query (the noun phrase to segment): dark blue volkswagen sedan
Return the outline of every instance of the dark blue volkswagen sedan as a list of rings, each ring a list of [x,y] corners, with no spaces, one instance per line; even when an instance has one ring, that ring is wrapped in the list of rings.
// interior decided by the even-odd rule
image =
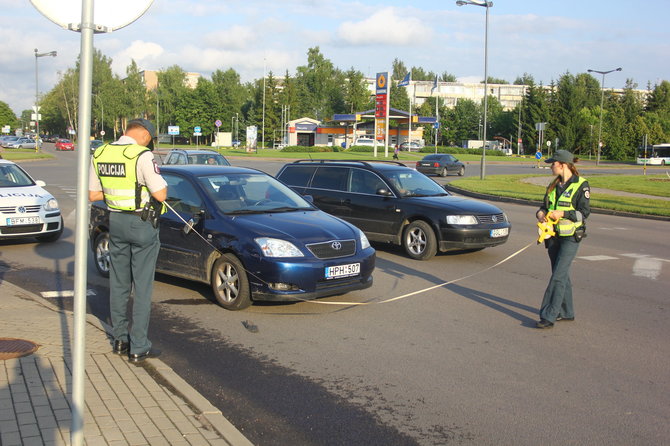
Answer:
[[[305,300],[345,293],[370,287],[375,263],[375,252],[363,232],[351,224],[321,211],[289,188],[265,173],[248,168],[215,166],[162,166],[161,173],[168,184],[168,203],[171,209],[159,218],[161,247],[156,269],[161,273],[211,284],[215,298],[225,309],[238,310],[247,307],[255,300],[278,301]],[[105,276],[109,274],[108,229],[108,210],[103,202],[95,202],[91,207],[90,236],[97,269]]]

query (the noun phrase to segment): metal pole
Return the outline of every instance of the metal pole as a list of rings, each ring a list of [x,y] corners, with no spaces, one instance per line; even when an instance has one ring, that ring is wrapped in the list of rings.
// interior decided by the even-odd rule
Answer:
[[[37,59],[40,57],[50,56],[54,57],[58,56],[56,51],[52,51],[44,53],[38,53],[38,49],[34,48],[35,62],[35,121],[36,140],[35,152],[39,151],[39,137],[40,133],[39,128],[39,111],[38,84],[38,64]]]
[[[416,84],[413,84],[413,93],[409,100],[409,109],[408,132],[408,152],[411,152],[412,132],[412,104],[415,94],[415,90]],[[412,70],[410,70],[410,85],[412,82]],[[398,134],[398,145],[400,145],[400,139]]]
[[[600,165],[600,160],[602,141],[602,122],[603,116],[604,94],[604,87],[605,73],[602,73],[601,92],[600,115],[599,121],[598,142],[597,154],[596,161],[596,165]]]
[[[598,141],[598,145],[596,161],[596,165],[599,165],[600,161],[601,148],[602,144],[602,121],[603,117],[604,95],[604,87],[605,75],[615,71],[622,71],[622,67],[618,67],[618,68],[606,71],[602,71],[589,69],[586,71],[590,73],[594,72],[602,75],[601,88],[601,94],[600,115],[599,124]]]
[[[77,195],[76,214],[75,243],[74,316],[73,344],[72,405],[71,445],[76,446],[83,445],[85,404],[84,394],[85,384],[85,347],[86,301],[88,238],[87,230],[89,217],[88,190],[90,138],[93,41],[94,24],[93,19],[93,0],[82,0],[80,66],[78,140],[79,138]]]
[[[487,2],[485,6],[486,10],[485,33],[485,54],[484,75],[485,79],[484,86],[484,122],[483,133],[484,145],[482,153],[480,179],[484,179],[486,175],[486,156],[487,134],[487,127],[488,85],[488,30],[489,14],[490,2]]]
[[[39,151],[39,117],[38,94],[38,49],[36,48],[34,49],[35,55],[35,84],[36,88],[35,93],[35,114],[36,120],[35,118],[36,126],[36,152]]]
[[[262,98],[263,96],[262,113],[262,141],[261,143],[264,149],[264,142],[265,120],[265,109],[266,87],[266,71],[265,58],[264,60],[264,66],[263,87],[263,93]],[[256,153],[258,153],[258,145],[256,145]]]
[[[521,138],[521,111],[525,95],[525,91],[523,89],[522,92],[522,100],[520,104],[519,105],[518,124],[517,141],[517,155],[520,156],[521,144],[520,142]]]

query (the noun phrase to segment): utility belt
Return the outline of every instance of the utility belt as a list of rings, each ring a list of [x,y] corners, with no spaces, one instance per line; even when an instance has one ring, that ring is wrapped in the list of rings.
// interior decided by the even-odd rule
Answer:
[[[163,204],[152,198],[151,200],[144,205],[143,209],[135,210],[114,210],[112,211],[130,215],[135,215],[141,218],[142,221],[149,221],[155,229],[158,227],[158,219],[161,213],[162,205]]]

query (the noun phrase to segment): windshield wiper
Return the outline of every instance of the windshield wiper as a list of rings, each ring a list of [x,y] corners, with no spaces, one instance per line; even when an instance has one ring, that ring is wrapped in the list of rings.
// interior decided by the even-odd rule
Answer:
[[[227,215],[251,214],[260,214],[265,213],[268,211],[266,210],[260,210],[244,209],[240,209],[238,210],[223,212]]]
[[[297,211],[301,211],[312,210],[312,208],[302,207],[295,207],[285,206],[283,207],[282,207],[267,209],[267,212],[284,212]]]

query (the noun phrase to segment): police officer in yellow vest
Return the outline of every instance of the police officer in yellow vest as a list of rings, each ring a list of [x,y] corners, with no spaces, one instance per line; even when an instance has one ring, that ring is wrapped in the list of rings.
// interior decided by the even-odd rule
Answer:
[[[554,327],[554,321],[574,321],[574,313],[570,267],[579,247],[579,243],[585,235],[585,222],[590,213],[590,187],[585,178],[579,176],[573,154],[564,150],[557,150],[553,156],[544,162],[551,164],[552,173],[557,176],[549,185],[546,192],[543,205],[536,213],[538,221],[545,222],[549,219],[558,221],[553,228],[557,234],[545,241],[551,265],[552,274],[545,292],[540,312],[540,321],[536,323],[537,328],[545,329]]]
[[[89,201],[104,200],[110,209],[109,247],[110,255],[110,312],[114,339],[113,352],[122,355],[128,355],[131,362],[138,362],[150,357],[157,357],[161,352],[153,347],[148,338],[148,332],[155,267],[160,245],[158,228],[141,218],[142,209],[152,198],[161,203],[167,198],[167,184],[161,175],[153,154],[153,140],[156,136],[156,130],[152,123],[145,119],[129,120],[125,133],[116,142],[100,146],[93,154],[89,182]],[[132,322],[128,318],[128,303],[133,290]]]

